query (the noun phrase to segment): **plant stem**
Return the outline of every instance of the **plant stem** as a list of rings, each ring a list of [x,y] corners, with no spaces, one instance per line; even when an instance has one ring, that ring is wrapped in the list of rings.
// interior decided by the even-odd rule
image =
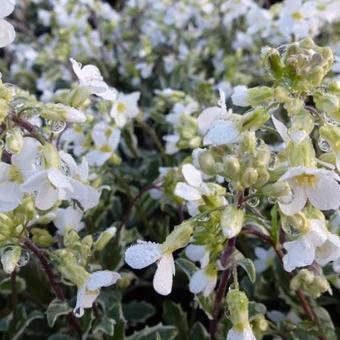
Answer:
[[[63,291],[53,271],[52,267],[48,261],[42,250],[33,243],[29,238],[24,238],[24,245],[36,255],[46,274],[56,297],[61,300],[65,300],[65,296]],[[82,332],[73,314],[69,313],[67,316],[68,321],[70,325],[74,330],[80,339],[82,338]]]
[[[16,278],[16,270],[14,270],[11,274],[11,308],[13,312],[13,323],[15,327],[16,321],[16,313],[17,297]]]
[[[231,269],[226,269],[222,273],[218,288],[216,292],[212,315],[213,319],[210,321],[210,325],[209,330],[211,339],[214,340],[217,327],[218,320],[220,312],[221,306],[222,301],[228,286],[231,275]],[[226,267],[229,263],[231,259],[233,253],[235,249],[236,237],[229,239],[224,251],[221,256],[220,260],[223,267]]]
[[[28,132],[29,132],[29,134],[43,144],[47,142],[46,141],[44,137],[40,134],[35,126],[34,126],[29,122],[23,119],[16,115],[12,114],[11,117],[11,118],[14,123],[22,128]]]

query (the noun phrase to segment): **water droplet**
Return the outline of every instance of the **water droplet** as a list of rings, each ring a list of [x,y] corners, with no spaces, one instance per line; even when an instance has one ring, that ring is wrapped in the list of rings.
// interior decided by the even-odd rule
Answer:
[[[24,249],[22,249],[22,252],[19,260],[17,264],[18,267],[22,267],[26,265],[29,262],[30,258],[30,254],[28,250]]]
[[[274,153],[272,153],[271,156],[271,158],[268,164],[268,170],[272,171],[275,170],[277,161],[278,159],[277,155]]]
[[[321,151],[326,152],[330,152],[331,148],[329,144],[326,140],[321,137],[320,137],[318,141],[318,145]]]
[[[247,203],[249,206],[254,208],[258,206],[260,202],[260,199],[257,197],[252,197],[254,198],[249,198],[251,199],[247,200]]]
[[[323,117],[327,124],[334,126],[338,126],[338,124],[336,120],[332,117],[325,113],[321,114],[323,115]]]
[[[36,154],[33,164],[34,164],[34,165],[37,169],[41,168],[42,164],[42,155],[40,153]]]
[[[65,121],[48,121],[48,124],[50,128],[53,133],[58,134],[62,132],[66,127],[66,125],[67,125]]]
[[[5,142],[2,140],[0,140],[0,150],[3,150],[5,146]]]

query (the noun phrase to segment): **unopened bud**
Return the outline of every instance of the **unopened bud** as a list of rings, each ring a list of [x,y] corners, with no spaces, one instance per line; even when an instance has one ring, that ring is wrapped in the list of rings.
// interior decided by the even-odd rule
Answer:
[[[314,101],[316,106],[319,111],[324,112],[329,114],[335,112],[339,109],[340,105],[339,100],[337,96],[329,93],[316,92],[313,96]]]
[[[168,235],[164,243],[163,244],[164,252],[170,251],[171,253],[178,249],[185,247],[190,240],[191,236],[193,232],[193,227],[191,223],[192,222],[183,222],[183,223],[175,227],[173,231]]]
[[[101,233],[97,240],[95,244],[95,249],[96,251],[100,251],[104,249],[111,239],[115,236],[117,229],[116,227],[112,226]]]
[[[32,239],[34,243],[41,247],[48,247],[54,243],[53,237],[50,234],[46,229],[37,228],[33,228],[32,227],[31,232],[33,236]]]
[[[216,173],[216,164],[215,159],[213,155],[210,151],[203,151],[199,154],[198,159],[198,160],[201,170],[208,175],[215,175]]]
[[[20,258],[21,254],[21,247],[17,246],[12,246],[14,247],[9,247],[5,248],[3,253],[1,256],[1,262],[5,273],[10,274],[14,271]]]
[[[19,129],[14,129],[12,130],[7,132],[6,137],[6,151],[7,149],[10,153],[15,154],[19,153],[21,151],[24,144],[24,140],[22,134]]]
[[[242,130],[245,131],[250,129],[254,129],[255,130],[259,128],[265,124],[265,122],[267,122],[270,117],[270,115],[265,109],[261,108],[257,108],[257,109],[251,111],[244,115],[243,114],[242,121]]]
[[[86,121],[86,117],[85,114],[78,110],[72,107],[59,103],[57,104],[46,104],[42,107],[41,116],[46,119],[57,121],[63,121],[71,123],[82,123]]]
[[[257,182],[258,178],[258,172],[255,168],[251,167],[247,167],[249,168],[246,168],[242,176],[241,180],[244,187],[249,187],[253,185]]]
[[[220,226],[221,226],[223,234],[228,239],[236,236],[241,230],[243,225],[244,217],[245,212],[241,209],[239,209],[234,205],[228,205],[223,211],[221,214]]]
[[[240,164],[238,159],[234,156],[229,156],[231,155],[224,157],[223,163],[224,171],[224,175],[228,178],[233,179],[237,179],[239,175],[240,168]]]
[[[46,168],[59,168],[61,165],[61,163],[59,155],[57,150],[55,146],[49,143],[48,143],[42,146],[42,154],[45,167]]]
[[[228,292],[227,297],[227,302],[231,321],[235,329],[240,331],[244,329],[245,327],[249,325],[248,315],[248,303],[249,305],[248,299],[245,293],[240,291],[236,289],[233,289]]]

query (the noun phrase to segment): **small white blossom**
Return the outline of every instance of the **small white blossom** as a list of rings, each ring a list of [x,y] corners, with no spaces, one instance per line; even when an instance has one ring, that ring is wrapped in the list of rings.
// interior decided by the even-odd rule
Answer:
[[[119,93],[116,100],[114,102],[110,113],[112,118],[114,119],[117,126],[121,128],[125,126],[130,120],[134,118],[138,115],[140,111],[137,104],[140,97],[140,92],[134,92],[130,94]]]
[[[15,31],[12,25],[4,19],[4,18],[8,16],[14,11],[15,5],[15,0],[1,0],[0,5],[0,48],[2,48],[10,44],[14,41],[15,37]]]
[[[60,235],[64,235],[67,229],[68,230],[74,230],[77,232],[83,229],[84,228],[84,224],[85,223],[81,222],[83,215],[81,211],[72,207],[69,207],[65,209],[61,209],[61,208],[57,210],[55,218],[54,217],[53,222],[57,229],[57,233]]]
[[[256,340],[256,338],[254,334],[250,325],[249,324],[246,326],[241,330],[235,329],[234,327],[230,329],[227,336],[227,340]]]
[[[331,171],[322,169],[307,168],[302,166],[298,166],[289,169],[280,179],[282,181],[287,181],[291,188],[293,194],[291,200],[288,202],[281,200],[279,203],[280,208],[286,215],[292,215],[302,210],[306,204],[307,200],[316,208],[322,210],[338,209],[340,205],[340,186],[338,182],[340,179],[338,175]]]
[[[104,270],[106,271],[98,271],[90,274],[86,280],[83,286],[78,288],[76,305],[73,312],[76,317],[82,317],[84,314],[84,308],[91,308],[94,302],[98,296],[100,292],[100,288],[110,286],[116,283],[121,276],[117,272],[110,271]]]
[[[157,292],[162,295],[166,295],[170,294],[172,289],[173,277],[175,273],[175,267],[174,260],[172,254],[167,252],[163,253],[161,244],[150,242],[139,241],[138,240],[136,244],[131,246],[126,250],[125,255],[125,260],[127,264],[131,267],[135,269],[140,269],[144,268],[157,261],[157,269],[154,276],[153,281],[153,286],[156,291]]]

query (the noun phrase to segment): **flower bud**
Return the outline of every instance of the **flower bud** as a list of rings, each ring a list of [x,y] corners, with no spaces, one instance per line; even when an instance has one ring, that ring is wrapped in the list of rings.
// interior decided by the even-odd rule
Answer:
[[[21,151],[24,144],[24,140],[22,135],[19,129],[14,129],[12,130],[7,132],[6,137],[6,142],[5,147],[7,151],[13,154],[16,154],[20,152]]]
[[[41,247],[48,247],[54,243],[53,237],[50,234],[46,229],[38,228],[33,228],[32,227],[31,232],[33,236],[32,239],[34,243]]]
[[[275,183],[266,185],[261,189],[262,193],[266,196],[273,197],[280,197],[289,196],[291,195],[291,191],[290,186],[287,182],[280,181]]]
[[[261,187],[269,181],[270,177],[269,173],[265,167],[261,166],[262,167],[257,168],[258,176],[256,183],[256,187],[260,188]]]
[[[299,114],[300,112],[304,110],[304,103],[301,99],[297,98],[290,98],[285,102],[284,107],[287,111],[290,116]]]
[[[279,86],[275,88],[274,93],[275,99],[280,103],[286,103],[289,99],[289,92],[286,88],[282,86]]]
[[[45,166],[45,168],[60,168],[61,164],[60,158],[57,150],[55,146],[49,143],[48,143],[42,146],[42,154],[43,162]]]
[[[86,117],[85,114],[78,110],[72,107],[59,103],[55,104],[46,104],[42,107],[41,116],[46,119],[57,121],[65,121],[71,123],[82,123],[86,121]]]
[[[191,236],[193,232],[193,227],[191,223],[187,221],[175,227],[173,231],[168,235],[164,243],[163,244],[163,251],[166,252],[168,251],[172,253],[173,252],[178,249],[182,248],[187,245],[187,244],[190,240]]]
[[[15,269],[17,265],[21,255],[21,247],[17,246],[12,246],[14,247],[9,247],[5,248],[1,256],[1,260],[4,272],[8,274],[11,274]]]
[[[236,289],[233,289],[228,292],[227,297],[227,303],[230,315],[230,318],[234,328],[239,331],[242,331],[245,327],[249,325],[248,314],[248,303],[249,305],[248,299],[245,293],[240,291]]]
[[[316,167],[315,151],[312,144],[310,139],[309,138],[305,138],[303,142],[299,143],[294,143],[292,142],[288,144],[287,149],[287,153],[290,165],[293,166],[304,166],[309,168],[313,168]]]
[[[78,108],[80,107],[87,101],[91,94],[89,87],[83,86],[79,86],[74,89],[73,89],[69,95],[68,101],[67,102],[71,107]]]
[[[329,114],[333,113],[339,110],[340,106],[339,100],[337,96],[329,93],[317,92],[313,93],[313,98],[317,109],[322,112]]]
[[[104,249],[111,239],[115,236],[117,229],[115,226],[112,226],[101,233],[97,240],[95,244],[95,249],[96,251],[100,251]]]
[[[254,106],[262,105],[272,100],[274,95],[274,89],[271,87],[261,86],[257,86],[257,87],[250,89],[248,89],[247,94],[247,98],[250,105],[251,106],[256,107]]]
[[[258,314],[253,317],[252,316],[251,322],[252,328],[255,333],[262,333],[268,330],[269,326],[269,324],[267,320],[265,318],[263,314]]]
[[[224,170],[224,174],[227,178],[234,179],[234,180],[238,178],[239,173],[240,169],[240,164],[238,159],[234,156],[229,155],[224,158],[223,163]]]
[[[241,155],[244,153],[249,153],[254,155],[256,151],[256,136],[254,132],[253,131],[249,131],[244,133],[243,132],[242,139],[240,145],[240,153]]]
[[[257,182],[258,178],[259,175],[257,170],[256,169],[252,167],[249,167],[245,169],[242,176],[241,181],[244,187],[249,187],[253,185]]]
[[[2,99],[0,99],[0,123],[3,123],[5,119],[8,115],[9,111],[9,106],[6,100]]]
[[[223,235],[228,239],[236,236],[241,230],[243,225],[244,217],[245,212],[241,209],[239,209],[234,205],[228,205],[223,211],[221,214],[220,227],[221,225]]]
[[[281,59],[280,53],[277,49],[266,47],[267,48],[263,48],[261,52],[265,67],[267,72],[276,80],[278,80],[282,78],[284,71],[284,65]]]
[[[198,159],[199,165],[202,171],[208,175],[210,175],[212,176],[216,174],[216,164],[215,159],[213,155],[210,151],[203,151],[199,154]]]
[[[265,122],[267,122],[270,117],[270,115],[265,109],[261,108],[256,108],[258,109],[253,110],[242,116],[242,130],[245,131],[251,129],[255,130],[259,128],[265,124]]]

